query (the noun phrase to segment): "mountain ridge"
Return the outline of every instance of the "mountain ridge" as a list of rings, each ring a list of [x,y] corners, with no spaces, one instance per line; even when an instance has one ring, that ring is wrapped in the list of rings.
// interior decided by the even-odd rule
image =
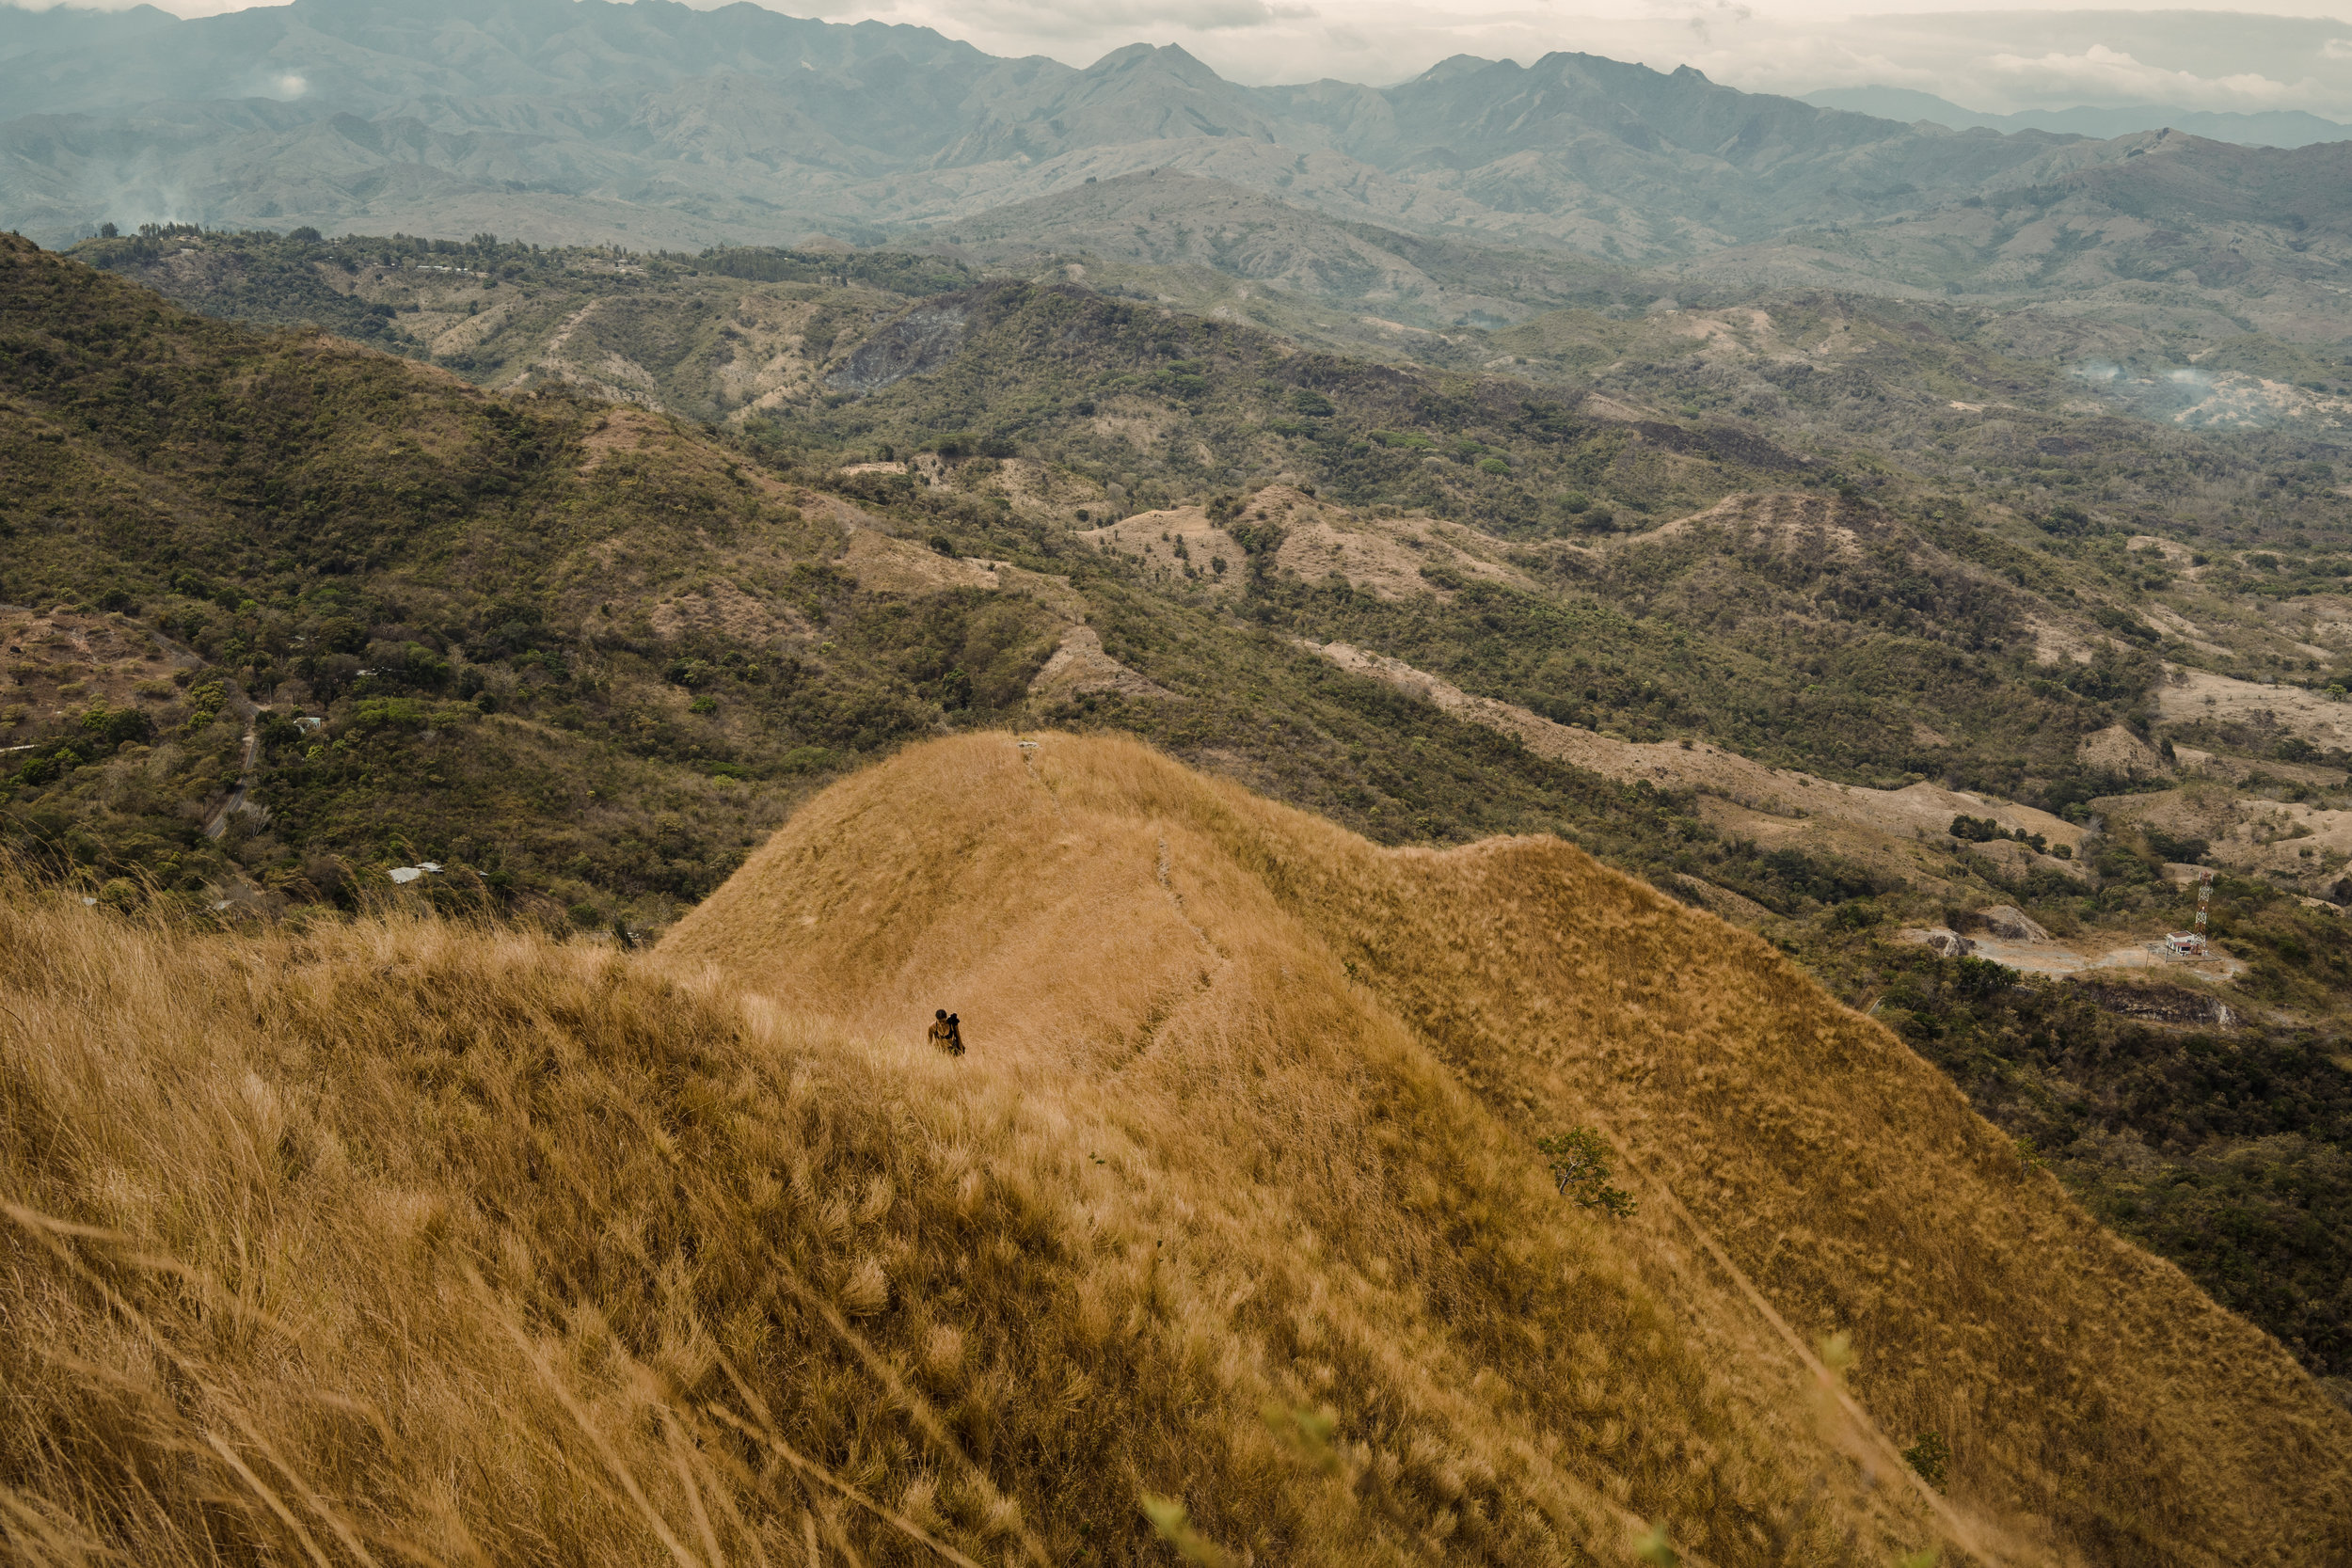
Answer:
[[[157,1561],[342,1551],[670,1564],[831,1553],[870,1562],[1256,1560],[1316,1564],[1656,1560],[1862,1568],[1929,1552],[1995,1565],[2291,1563],[2342,1553],[2352,1429],[2274,1345],[2092,1221],[1883,1027],[1835,1004],[1772,948],[1537,837],[1386,851],[1125,740],[998,730],[918,746],[821,794],[714,901],[648,955],[396,909],[308,930],[165,928],[11,882],[0,904],[0,1044],[14,1070],[0,1148],[0,1308],[46,1331],[0,1338],[0,1465],[47,1547]],[[923,1037],[935,1005],[960,1009],[967,1053],[950,1059]],[[220,1332],[227,1299],[265,1332]]]
[[[663,941],[662,955],[715,965],[792,1007],[817,1007],[870,1029],[902,1015],[914,1027],[923,995],[956,996],[977,1050],[994,1038],[1014,1069],[1072,1058],[1107,1071],[1148,1070],[1181,1040],[1264,1038],[1232,993],[1279,963],[1293,987],[1314,988],[1332,976],[1423,1039],[1479,1101],[1523,1128],[1597,1117],[1683,1198],[1643,1185],[1733,1277],[1712,1287],[1740,1301],[1745,1279],[1794,1324],[1792,1350],[1807,1350],[1831,1318],[1850,1326],[1872,1370],[1854,1386],[1898,1433],[1928,1422],[1906,1412],[1943,1378],[1924,1343],[1883,1338],[1910,1290],[1952,1307],[2003,1266],[2105,1272],[2033,1191],[2008,1188],[1999,1141],[1951,1124],[1943,1084],[1904,1078],[1910,1058],[1861,1020],[1808,1010],[1805,982],[1760,944],[1611,876],[1570,848],[1531,840],[1482,843],[1444,852],[1374,850],[1310,817],[1190,779],[1136,747],[1043,733],[970,736],[908,755],[818,801]],[[1707,1122],[1747,1096],[1843,1098],[1853,1074],[1879,1085],[1873,1114],[1911,1129],[1908,1146],[1953,1148],[1956,1180],[2016,1191],[2006,1202],[1947,1196],[1952,1221],[1892,1220],[1890,1176],[1839,1183],[1844,1198],[1803,1203],[1804,1220],[1771,1214],[1770,1181]],[[1833,1307],[1835,1268],[1803,1260],[1807,1248],[1844,1258],[1852,1245],[1907,1248],[1932,1234],[1989,1246],[1980,1217],[2012,1206],[2001,1222],[2038,1238],[2003,1263],[1886,1268],[1906,1290]],[[1984,1475],[1951,1483],[1959,1541],[1994,1560],[2051,1549],[1992,1500],[2003,1487]],[[1787,1130],[1780,1160],[1801,1162],[1796,1146],[1859,1151],[1777,1098],[1775,1112],[1731,1113]],[[939,823],[945,843],[872,833],[902,811]],[[2010,1409],[2099,1406],[2104,1397],[2077,1382],[2069,1395],[2019,1399]],[[2136,1549],[2166,1557],[2181,1548],[2123,1525]],[[888,934],[857,917],[890,888]],[[2065,1516],[2039,1473],[2017,1493]],[[985,891],[1013,881],[1033,890],[1009,910]],[[1086,958],[1040,967],[1021,956],[1048,952]],[[2077,1481],[2125,1459],[2067,1469]],[[1711,1557],[1730,1550],[1720,1538],[1692,1544]],[[1984,1338],[1949,1323],[1950,1345]],[[2095,1503],[2080,1516],[2122,1522]],[[2014,1391],[2023,1368],[1991,1381]],[[2083,1451],[2055,1436],[2045,1453]],[[1114,1020],[1152,1017],[1141,1033]]]
[[[36,237],[94,227],[101,205],[119,222],[162,217],[340,227],[370,214],[370,191],[389,180],[435,186],[427,206],[505,204],[516,215],[485,227],[539,239],[583,238],[570,198],[640,207],[639,238],[787,241],[833,224],[867,236],[874,227],[971,212],[1022,197],[1026,169],[1064,164],[1066,180],[1136,167],[1075,166],[1127,147],[1181,147],[1197,158],[1218,141],[1284,150],[1284,160],[1228,160],[1227,176],[1273,193],[1292,183],[1279,161],[1337,159],[1329,185],[1374,173],[1436,206],[1392,198],[1389,221],[1425,230],[1455,228],[1633,256],[1681,254],[1760,239],[1796,220],[1849,220],[2031,174],[2051,151],[2046,138],[1957,136],[1719,87],[1687,68],[1667,73],[1563,52],[1531,66],[1460,58],[1387,90],[1332,82],[1267,89],[1232,85],[1174,46],[1130,46],[1081,70],[1041,59],[999,60],[920,29],[802,22],[740,4],[707,13],[670,4],[625,15],[603,0],[519,1],[395,25],[324,0],[297,4],[150,30],[108,46],[103,102],[86,85],[94,65],[56,47],[0,59],[0,90],[27,111],[0,128],[15,166],[0,201]],[[210,133],[185,104],[242,96],[278,103]],[[1337,212],[1347,198],[1306,196]]]

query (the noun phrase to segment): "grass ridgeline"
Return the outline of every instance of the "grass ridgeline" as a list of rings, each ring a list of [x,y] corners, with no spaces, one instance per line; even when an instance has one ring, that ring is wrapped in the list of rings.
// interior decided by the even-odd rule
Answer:
[[[2347,1561],[2352,1429],[2279,1347],[2089,1220],[1888,1034],[1839,1007],[1766,946],[1546,840],[1391,852],[1118,740],[977,736],[922,746],[823,794],[648,958],[406,918],[218,937],[149,927],[18,887],[0,917],[0,1537],[24,1560],[830,1563],[1171,1561],[1139,1503],[1148,1493],[1174,1546],[1200,1562],[1629,1562],[1654,1526],[1692,1562],[1885,1563],[1940,1544],[1949,1561],[2149,1564]],[[1639,1213],[1607,1222],[1554,1194],[1532,1138],[1581,1122],[1619,1139]],[[1931,1429],[1950,1441],[1948,1496],[1919,1486],[1890,1449]],[[960,1010],[973,1053],[949,1062],[920,1040],[932,1006]]]

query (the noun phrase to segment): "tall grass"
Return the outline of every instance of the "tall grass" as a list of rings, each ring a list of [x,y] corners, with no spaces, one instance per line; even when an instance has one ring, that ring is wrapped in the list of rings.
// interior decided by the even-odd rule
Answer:
[[[310,931],[183,932],[11,886],[0,899],[0,1536],[27,1562],[1170,1563],[1626,1562],[1668,1542],[1690,1562],[1886,1563],[1931,1546],[1984,1561],[2325,1561],[2344,1549],[2345,1426],[2280,1353],[2162,1267],[2105,1239],[1876,1027],[1840,1012],[1762,947],[1545,843],[1435,855],[1385,852],[1121,743],[981,736],[923,748],[823,795],[655,954],[630,957],[485,927],[392,917]],[[1533,1138],[1565,1124],[1610,1129],[1640,1206],[1621,1222],[1561,1199]],[[1952,1439],[1949,1498],[1909,1483],[1890,1448],[1931,1427]],[[951,1061],[922,1039],[933,1006],[961,1011],[972,1053]]]
[[[1923,1518],[1979,1555],[2110,1562],[2300,1560],[2352,1552],[2352,1426],[2275,1342],[2216,1307],[2173,1269],[2106,1234],[1892,1035],[1837,1005],[1769,946],[1547,840],[1493,841],[1455,851],[1383,850],[1323,821],[1200,777],[1131,742],[973,736],[916,752],[815,801],[664,944],[864,1032],[907,1031],[932,999],[961,1008],[977,1066],[1053,1086],[1108,1081],[1155,1114],[1269,1175],[1289,1207],[1328,1215],[1316,1234],[1384,1255],[1462,1364],[1508,1386],[1538,1432],[1608,1430],[1573,1401],[1598,1358],[1645,1390],[1639,1426],[1688,1471],[1851,1484],[1894,1538]],[[1578,1124],[1610,1129],[1641,1211],[1605,1232],[1520,1197],[1537,1138]],[[1737,1556],[1744,1495],[1740,1488],[1639,1499],[1710,1553]],[[1839,1334],[1853,1353],[1847,1408],[1860,1447],[1782,1424],[1828,1373],[1813,1347]],[[1701,1454],[1657,1421],[1660,1408],[1724,1410],[1735,1435]],[[1923,1497],[1898,1455],[1930,1431],[1952,1448],[1943,1499]],[[1587,1250],[1567,1297],[1547,1297],[1534,1237],[1561,1235]],[[1462,1131],[1433,1138],[1438,1104]]]

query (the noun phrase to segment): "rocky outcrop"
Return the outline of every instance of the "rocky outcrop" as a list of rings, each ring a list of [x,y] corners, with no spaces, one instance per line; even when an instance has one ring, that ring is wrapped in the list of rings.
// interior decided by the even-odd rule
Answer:
[[[1900,939],[1925,946],[1942,957],[1958,958],[1975,953],[1977,943],[1947,927],[1907,929],[1899,933]]]
[[[949,360],[962,344],[968,319],[967,306],[960,299],[927,304],[907,312],[859,345],[843,366],[827,375],[825,385],[837,390],[872,392],[906,377],[933,370]]]
[[[2183,1025],[2207,1025],[2227,1028],[2238,1022],[2238,1015],[2218,998],[2181,987],[2158,984],[2144,985],[2076,980],[2067,982],[2086,999],[2104,1010],[2137,1019]]]
[[[2049,942],[2051,934],[2014,906],[2003,905],[1979,911],[1975,918],[1986,934],[2004,941],[2031,942]]]

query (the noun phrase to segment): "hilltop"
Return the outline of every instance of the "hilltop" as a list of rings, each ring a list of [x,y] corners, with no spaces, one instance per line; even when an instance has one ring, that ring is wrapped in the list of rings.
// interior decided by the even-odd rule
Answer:
[[[710,1561],[854,1551],[864,1560],[1163,1561],[1153,1527],[1191,1560],[1329,1562],[1626,1560],[1883,1563],[1929,1550],[1984,1563],[2308,1562],[2343,1554],[2352,1449],[2344,1418],[2275,1344],[2093,1223],[1930,1068],[1760,942],[1539,837],[1388,850],[1120,740],[987,733],[916,747],[819,795],[650,956],[417,917],[205,936],[11,887],[0,965],[10,1077],[0,1317],[43,1330],[0,1337],[10,1528],[57,1557],[111,1550],[159,1562],[218,1554]],[[1632,1204],[1617,1217],[1556,1191],[1538,1138],[1592,1132]],[[949,1061],[920,1038],[934,1004],[959,1007],[971,1054]]]

